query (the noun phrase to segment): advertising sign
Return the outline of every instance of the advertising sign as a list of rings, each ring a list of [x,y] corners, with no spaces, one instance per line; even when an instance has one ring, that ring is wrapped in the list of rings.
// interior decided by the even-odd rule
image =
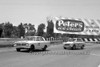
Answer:
[[[84,23],[81,21],[69,20],[60,20],[56,21],[56,29],[60,31],[69,32],[82,32],[84,29]]]
[[[82,20],[68,19],[56,19],[52,22],[54,22],[54,31],[55,33],[59,33],[72,34],[76,34],[89,35],[100,35],[100,22],[98,21],[90,20],[92,21],[90,21],[86,19]]]

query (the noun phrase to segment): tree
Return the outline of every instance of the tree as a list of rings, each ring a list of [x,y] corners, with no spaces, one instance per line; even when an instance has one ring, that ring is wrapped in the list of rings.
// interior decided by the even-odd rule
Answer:
[[[45,27],[45,24],[41,23],[38,27],[37,34],[39,36],[43,36]]]
[[[52,37],[51,36],[53,37],[54,31],[53,27],[54,29],[54,25],[52,21],[53,20],[48,20],[47,22],[48,24],[47,29],[47,33],[48,37]]]
[[[1,27],[0,30],[0,38],[2,35],[3,29]]]
[[[3,29],[4,23],[1,23],[0,26],[0,37],[2,37],[3,31]]]
[[[36,30],[34,26],[35,25],[33,25],[29,23],[30,24],[24,24],[25,32],[26,37],[27,36],[31,36],[35,35]]]
[[[19,30],[17,26],[13,26],[12,36],[10,37],[18,37],[19,35]]]
[[[13,29],[13,25],[9,22],[8,22],[4,24],[4,36],[7,37],[11,37]]]
[[[31,36],[35,35],[36,31],[35,26],[31,24],[29,24],[29,31],[28,32],[30,36]]]
[[[22,23],[21,23],[18,25],[19,37],[24,37],[25,33],[25,28],[24,28]]]

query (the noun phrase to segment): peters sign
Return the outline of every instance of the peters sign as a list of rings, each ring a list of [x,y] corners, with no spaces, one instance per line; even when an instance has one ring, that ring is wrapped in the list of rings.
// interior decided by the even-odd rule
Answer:
[[[54,26],[54,32],[57,33],[61,33],[72,34],[76,34],[89,35],[100,35],[100,22],[91,20],[92,21],[90,21],[86,19],[82,20],[68,19],[60,19],[58,18],[53,20]]]
[[[56,21],[56,29],[60,31],[69,32],[82,32],[84,29],[84,23],[81,21],[70,20],[66,19],[68,20],[64,19],[66,20],[60,20]]]

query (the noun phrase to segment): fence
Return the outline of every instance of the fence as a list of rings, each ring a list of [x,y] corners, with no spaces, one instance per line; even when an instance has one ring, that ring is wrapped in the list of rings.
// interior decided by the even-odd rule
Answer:
[[[0,38],[0,47],[13,47],[14,46],[14,42],[23,40],[24,39],[16,38]]]
[[[84,42],[89,43],[93,43],[100,44],[100,38],[82,38]]]
[[[64,41],[60,38],[46,38],[46,41],[50,41],[50,44],[54,44],[52,45],[59,44],[60,44]]]
[[[60,44],[64,41],[67,41],[69,39],[67,38],[64,39],[60,38],[46,38],[46,41],[50,41],[51,44]],[[100,44],[100,38],[82,38],[82,40],[86,43],[93,43]]]

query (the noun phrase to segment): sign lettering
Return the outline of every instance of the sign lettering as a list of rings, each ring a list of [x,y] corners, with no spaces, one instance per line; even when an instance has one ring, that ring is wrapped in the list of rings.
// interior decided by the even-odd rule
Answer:
[[[84,23],[81,21],[69,20],[58,20],[56,23],[56,29],[60,31],[73,32],[82,32],[84,29]]]

